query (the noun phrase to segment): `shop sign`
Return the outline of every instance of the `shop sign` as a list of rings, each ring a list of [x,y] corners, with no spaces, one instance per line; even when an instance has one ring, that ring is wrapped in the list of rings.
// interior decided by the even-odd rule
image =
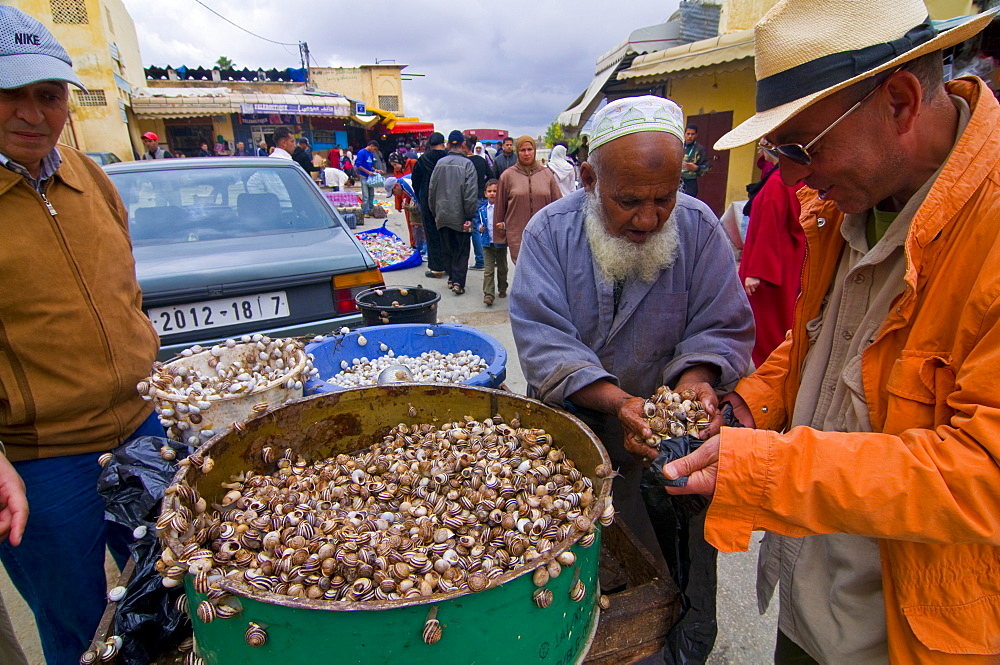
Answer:
[[[287,114],[333,116],[348,116],[347,110],[341,107],[335,106],[300,104],[282,103],[240,103],[241,114]]]
[[[258,125],[262,126],[271,125],[278,125],[299,124],[301,121],[299,116],[287,114],[244,114],[239,116],[241,125]]]

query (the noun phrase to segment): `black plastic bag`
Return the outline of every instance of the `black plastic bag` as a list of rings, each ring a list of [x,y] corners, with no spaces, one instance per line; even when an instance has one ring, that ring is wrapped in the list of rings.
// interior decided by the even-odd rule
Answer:
[[[697,437],[692,435],[685,435],[678,437],[661,439],[658,444],[659,454],[644,473],[643,480],[654,485],[658,484],[667,487],[682,487],[687,485],[687,477],[682,477],[672,480],[665,477],[662,472],[663,466],[671,462],[691,454],[704,442]],[[743,427],[736,417],[732,406],[729,402],[725,402],[720,406],[725,427]]]
[[[136,563],[135,572],[127,587],[126,596],[117,604],[112,633],[124,638],[118,661],[130,665],[146,665],[191,634],[191,623],[187,616],[176,609],[176,598],[184,593],[184,587],[165,588],[155,566],[162,552],[154,526],[164,493],[178,469],[177,462],[187,457],[189,450],[186,445],[164,438],[147,436],[138,438],[116,449],[111,460],[104,468],[98,482],[98,491],[106,500],[105,518],[134,531],[139,527],[145,527],[145,533],[132,544],[132,557]],[[161,457],[160,448],[167,445],[175,451],[177,457],[169,462]]]
[[[687,481],[686,476],[672,481],[662,475],[662,466],[696,450],[703,442],[695,436],[685,436],[660,440],[658,458],[644,473],[640,482],[640,489],[662,553],[681,595],[681,615],[669,632],[664,650],[664,661],[669,665],[704,665],[713,649],[717,633],[716,605],[717,583],[716,559],[718,551],[704,540],[704,519],[710,499],[699,495],[670,495],[663,488],[667,486],[685,486]],[[724,424],[731,427],[742,426],[735,417],[731,403],[721,405]]]

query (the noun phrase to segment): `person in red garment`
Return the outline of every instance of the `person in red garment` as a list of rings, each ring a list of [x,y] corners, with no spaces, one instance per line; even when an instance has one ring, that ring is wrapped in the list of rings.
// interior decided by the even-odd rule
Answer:
[[[756,340],[752,355],[753,362],[758,368],[784,339],[787,331],[791,328],[794,305],[800,290],[801,274],[805,253],[805,235],[799,222],[800,206],[796,193],[802,185],[801,181],[790,187],[783,184],[779,168],[762,155],[757,161],[762,174],[761,180],[747,188],[754,191],[748,203],[750,217],[739,268],[739,276],[747,294],[753,312],[756,329]]]

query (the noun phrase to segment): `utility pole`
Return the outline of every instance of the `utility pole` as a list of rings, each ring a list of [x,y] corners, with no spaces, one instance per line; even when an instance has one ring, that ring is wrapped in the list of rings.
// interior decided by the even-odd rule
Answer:
[[[307,78],[306,81],[306,89],[312,89],[312,84],[310,68],[310,59],[309,48],[307,42],[303,41],[299,43],[300,59],[303,68],[305,69]]]

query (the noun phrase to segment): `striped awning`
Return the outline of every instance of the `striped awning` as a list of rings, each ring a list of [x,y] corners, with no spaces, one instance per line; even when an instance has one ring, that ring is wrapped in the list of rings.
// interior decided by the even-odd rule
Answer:
[[[635,59],[630,67],[617,74],[617,79],[635,79],[647,77],[662,77],[666,75],[717,65],[727,65],[726,69],[741,69],[752,66],[754,51],[754,37],[753,28],[723,35],[719,37],[703,40],[640,56]]]
[[[233,92],[225,88],[136,88],[132,95],[132,105],[137,118],[180,118],[232,114],[284,114],[310,116],[347,117],[352,114],[353,106],[347,98],[322,95],[251,93]]]

